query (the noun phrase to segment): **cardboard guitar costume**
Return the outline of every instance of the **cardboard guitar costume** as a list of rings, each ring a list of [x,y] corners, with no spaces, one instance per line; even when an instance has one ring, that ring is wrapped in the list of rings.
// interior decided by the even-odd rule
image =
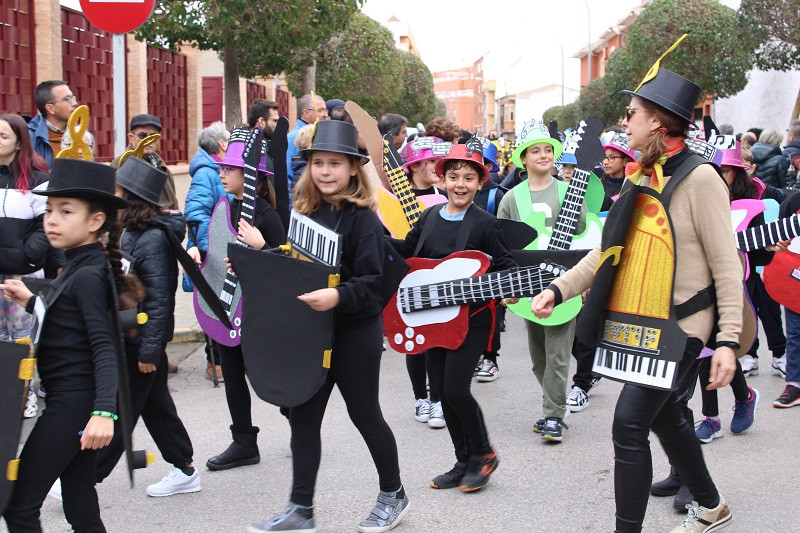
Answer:
[[[2,431],[0,431],[0,484],[0,516],[3,513],[10,499],[19,468],[18,450],[19,446],[23,419],[22,415],[28,388],[29,381],[33,378],[35,362],[28,345],[4,341],[0,341],[0,420],[2,420]]]

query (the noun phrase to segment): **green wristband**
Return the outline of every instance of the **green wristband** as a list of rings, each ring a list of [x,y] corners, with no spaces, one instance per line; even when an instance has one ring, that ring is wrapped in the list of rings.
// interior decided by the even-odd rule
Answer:
[[[107,411],[92,411],[90,416],[99,416],[113,419],[115,421],[119,420],[118,419],[118,415],[115,414]]]

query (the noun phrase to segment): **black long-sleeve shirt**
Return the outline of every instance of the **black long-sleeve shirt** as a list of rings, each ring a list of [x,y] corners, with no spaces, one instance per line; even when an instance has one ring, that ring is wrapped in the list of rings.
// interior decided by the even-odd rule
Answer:
[[[98,242],[78,247],[64,252],[67,260],[61,275],[53,282],[51,295],[63,285],[63,290],[53,303],[49,303],[41,331],[38,350],[38,368],[44,387],[51,393],[95,389],[94,410],[116,412],[118,340],[112,329],[110,313],[110,291],[105,255]],[[30,299],[27,310],[33,310],[34,298]]]
[[[336,308],[336,327],[357,327],[372,320],[382,312],[382,304],[379,291],[383,274],[384,247],[383,238],[383,227],[375,214],[369,208],[361,208],[349,202],[344,202],[340,211],[335,211],[331,205],[323,202],[322,206],[314,217],[343,236],[342,242],[341,281],[337,288],[340,300]]]
[[[253,226],[259,230],[266,243],[264,248],[273,248],[286,243],[286,232],[282,222],[278,213],[267,201],[257,196],[254,214]],[[230,203],[231,207],[230,212],[231,223],[234,229],[238,229],[238,222],[240,218],[242,200],[235,199]]]
[[[490,272],[518,267],[505,242],[500,224],[494,216],[472,204],[463,221],[447,221],[438,212],[445,207],[435,206],[426,210],[404,239],[388,239],[397,251],[406,258],[413,256],[425,225],[433,224],[422,245],[417,257],[433,259],[441,259],[455,252],[459,229],[468,217],[473,217],[469,234],[464,250],[477,250],[485,253],[491,257]],[[491,326],[491,314],[485,311],[473,314],[486,304],[475,304],[470,307],[471,316],[470,326],[487,327]]]

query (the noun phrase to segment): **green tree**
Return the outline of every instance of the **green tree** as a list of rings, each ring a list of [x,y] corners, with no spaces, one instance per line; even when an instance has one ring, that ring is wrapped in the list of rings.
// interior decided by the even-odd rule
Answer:
[[[609,125],[617,123],[619,116],[619,108],[615,107],[615,103],[609,98],[606,77],[594,79],[582,89],[577,103],[579,118],[584,118],[588,116],[595,116],[601,119],[605,124]]]
[[[545,124],[549,124],[553,120],[557,121],[559,129],[563,130],[568,127],[575,127],[580,120],[579,114],[578,101],[562,106],[554,106],[544,111],[543,116],[543,120]]]
[[[755,64],[761,70],[773,69],[783,71],[800,69],[800,0],[743,0],[738,11],[739,24],[749,32],[750,39],[756,47],[755,54]],[[795,103],[792,116],[797,117],[800,112],[800,91]]]
[[[370,114],[378,114],[388,109],[398,98],[402,89],[403,62],[395,48],[392,33],[386,28],[362,13],[355,13],[345,28],[317,47],[315,54],[317,60],[316,83],[318,91],[327,98],[338,98],[355,101]],[[293,93],[298,86],[296,78],[290,78],[289,86]]]
[[[399,98],[386,111],[397,113],[406,117],[409,121],[409,125],[414,125],[419,122],[426,124],[436,116],[436,105],[437,99],[433,90],[433,80],[431,72],[421,59],[410,52],[397,51],[403,63],[402,86]]]
[[[627,99],[619,92],[624,89],[632,90],[637,86],[655,60],[685,32],[689,36],[670,54],[661,62],[663,66],[691,80],[701,87],[705,95],[720,98],[731,96],[744,89],[747,83],[747,73],[752,67],[754,60],[754,46],[747,37],[747,31],[737,24],[736,11],[720,4],[715,0],[656,0],[644,10],[632,26],[624,47],[612,54],[606,67],[605,93],[614,112],[610,115],[621,117]],[[591,93],[592,87],[585,87],[581,97],[587,89]]]
[[[240,75],[248,78],[285,72],[290,75],[304,72],[314,62],[314,52],[320,43],[345,26],[365,0],[274,0],[267,2],[255,2],[248,0],[158,0],[151,18],[135,32],[136,38],[176,50],[188,43],[204,50],[214,50],[219,52],[224,63],[225,99],[228,126],[241,123],[239,84]]]

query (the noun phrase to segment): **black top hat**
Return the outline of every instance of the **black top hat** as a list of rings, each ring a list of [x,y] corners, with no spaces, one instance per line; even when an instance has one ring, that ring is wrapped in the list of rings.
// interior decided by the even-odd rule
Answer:
[[[656,76],[641,86],[636,92],[626,90],[622,92],[631,96],[637,96],[655,104],[691,123],[693,119],[693,111],[699,97],[701,90],[699,86],[687,79],[664,68],[659,68]]]
[[[115,208],[124,208],[128,206],[128,202],[115,196],[115,170],[108,165],[76,159],[54,158],[47,189],[41,191],[33,190],[33,194],[55,197],[68,197],[99,201]]]
[[[160,196],[167,180],[167,174],[157,169],[150,164],[136,157],[128,157],[123,164],[116,172],[116,183],[120,186],[143,199],[147,202],[158,207],[162,207],[159,203]]]
[[[300,153],[307,160],[314,151],[321,151],[339,153],[365,159],[369,157],[358,152],[358,132],[355,126],[346,122],[330,120],[316,122],[311,146]]]

